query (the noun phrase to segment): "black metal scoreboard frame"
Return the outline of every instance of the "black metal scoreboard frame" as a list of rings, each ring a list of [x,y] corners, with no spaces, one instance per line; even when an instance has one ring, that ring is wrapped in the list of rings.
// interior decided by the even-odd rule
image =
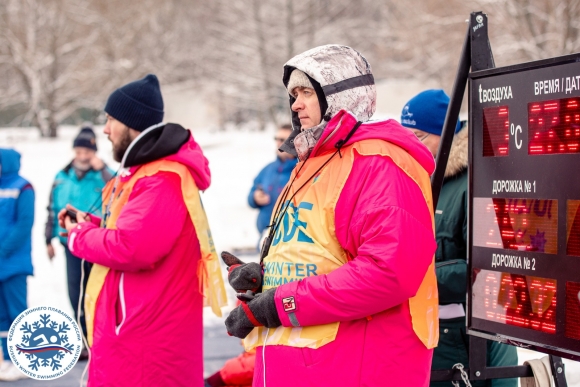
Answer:
[[[504,342],[580,361],[580,191],[580,54],[566,56],[512,66],[472,72],[469,76],[469,241],[468,334]]]

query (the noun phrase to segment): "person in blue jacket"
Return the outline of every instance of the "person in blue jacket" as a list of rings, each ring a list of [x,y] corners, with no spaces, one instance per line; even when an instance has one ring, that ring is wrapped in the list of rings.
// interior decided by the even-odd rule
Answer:
[[[57,173],[51,190],[48,208],[48,218],[45,230],[46,243],[48,256],[51,260],[55,255],[52,239],[58,237],[65,250],[66,259],[68,290],[69,298],[77,320],[79,320],[78,311],[80,293],[81,271],[81,258],[74,256],[68,248],[66,238],[59,234],[67,231],[59,227],[57,215],[68,203],[82,211],[89,212],[100,216],[101,202],[101,192],[105,185],[113,176],[113,171],[105,165],[103,161],[97,157],[97,150],[96,137],[92,128],[84,126],[73,142],[74,158],[66,167]],[[90,271],[91,264],[84,261],[84,275],[83,288],[85,287]],[[86,325],[84,317],[83,307],[81,307],[80,325],[86,336]],[[80,355],[84,358],[86,354],[84,352]]]
[[[290,177],[292,171],[297,163],[296,158],[290,154],[277,150],[277,159],[263,168],[255,179],[248,197],[248,202],[251,207],[259,209],[257,221],[257,227],[260,234],[269,226],[272,212],[277,199]],[[278,148],[284,143],[292,131],[292,126],[288,124],[282,126],[278,129],[274,139],[275,139]]]
[[[16,151],[11,149],[0,148],[0,332],[7,332],[18,315],[27,309],[27,276],[34,274],[31,256],[31,233],[34,220],[34,207],[35,195],[32,185],[19,175],[21,155]],[[3,362],[0,366],[0,381],[13,381],[26,377],[10,362],[6,339],[2,339]]]

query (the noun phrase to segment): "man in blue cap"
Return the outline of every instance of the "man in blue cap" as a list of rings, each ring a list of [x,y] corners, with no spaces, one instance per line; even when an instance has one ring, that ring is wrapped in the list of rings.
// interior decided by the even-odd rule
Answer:
[[[468,366],[468,338],[466,334],[465,307],[467,288],[467,227],[468,197],[467,193],[468,171],[468,127],[458,121],[444,176],[444,180],[435,214],[435,225],[437,245],[436,256],[436,271],[439,295],[439,323],[440,335],[439,343],[434,352],[432,369],[451,369],[456,362]],[[410,129],[436,157],[438,150],[449,101],[447,94],[441,89],[422,91],[405,105],[401,114],[401,124]],[[517,365],[517,353],[515,347],[495,342],[488,341],[487,350],[487,366],[508,366]],[[517,387],[517,379],[497,379],[486,381],[472,382],[473,387]],[[452,386],[451,382],[431,382],[430,387]]]

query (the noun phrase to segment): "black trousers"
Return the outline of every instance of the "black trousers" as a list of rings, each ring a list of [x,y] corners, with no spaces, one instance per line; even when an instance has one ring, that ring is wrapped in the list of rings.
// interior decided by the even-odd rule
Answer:
[[[81,280],[81,266],[82,260],[71,253],[67,246],[63,244],[65,251],[66,257],[67,279],[69,300],[74,311],[75,319],[79,321],[78,311],[79,307],[80,290]],[[85,260],[84,265],[83,296],[81,302],[82,302],[80,309],[80,323],[83,333],[86,338],[87,332],[84,311],[84,291],[85,291],[92,264],[86,261]]]

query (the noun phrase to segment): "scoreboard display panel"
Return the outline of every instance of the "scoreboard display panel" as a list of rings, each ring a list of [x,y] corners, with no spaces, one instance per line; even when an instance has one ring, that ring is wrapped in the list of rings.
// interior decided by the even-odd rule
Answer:
[[[580,361],[580,54],[470,73],[469,88],[470,161],[469,194],[469,259],[470,281],[468,295],[468,330],[470,334],[511,343]]]

